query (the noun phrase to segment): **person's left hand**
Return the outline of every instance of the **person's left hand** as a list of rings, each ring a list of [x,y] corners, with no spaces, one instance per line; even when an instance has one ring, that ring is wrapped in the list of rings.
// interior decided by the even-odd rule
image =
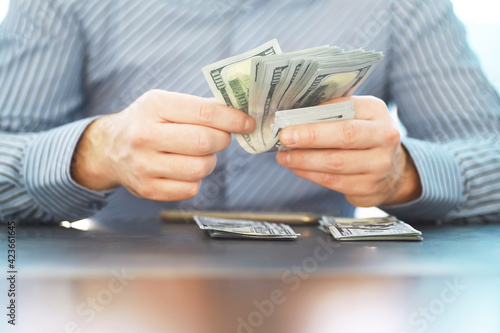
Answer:
[[[391,118],[386,104],[381,100],[370,96],[336,99],[328,103],[334,103],[349,100],[354,100],[355,119],[343,121],[292,126],[285,129],[280,133],[280,142],[285,146],[296,150],[278,152],[277,161],[297,175],[320,185],[344,194],[349,202],[356,206],[365,207],[383,205],[401,204],[417,199],[421,194],[422,190],[418,173],[409,155],[401,145],[399,132],[396,125]]]

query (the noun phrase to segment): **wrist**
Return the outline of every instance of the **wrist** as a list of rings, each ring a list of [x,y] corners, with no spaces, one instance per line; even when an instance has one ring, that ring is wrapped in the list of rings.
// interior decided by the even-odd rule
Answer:
[[[410,155],[403,146],[401,147],[403,156],[402,158],[403,162],[402,171],[396,183],[395,189],[391,197],[382,205],[391,205],[404,204],[416,200],[421,196],[422,192],[422,187],[419,175],[414,162]]]
[[[120,185],[113,177],[105,151],[108,134],[106,130],[106,124],[110,122],[112,115],[108,115],[97,119],[90,124],[83,133],[75,149],[72,160],[71,171],[72,178],[79,184],[91,190],[109,190]]]

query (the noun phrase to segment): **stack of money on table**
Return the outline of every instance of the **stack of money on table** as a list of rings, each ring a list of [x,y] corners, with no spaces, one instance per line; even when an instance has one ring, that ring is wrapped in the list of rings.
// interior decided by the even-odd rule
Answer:
[[[378,52],[359,50],[345,52],[339,48],[326,45],[290,53],[282,53],[278,43],[275,39],[243,54],[219,61],[202,69],[212,91],[219,102],[246,112],[256,120],[255,131],[250,134],[236,136],[239,143],[248,152],[253,154],[282,149],[279,140],[279,132],[287,126],[350,119],[354,119],[353,103],[349,101],[319,106],[317,105],[335,98],[350,96],[355,90],[370,74],[383,57],[382,53]]]
[[[350,218],[342,218],[330,216],[323,216],[320,220],[320,229],[330,234],[336,239],[340,241],[359,241],[382,240],[392,241],[397,240],[408,240],[419,241],[423,240],[422,233],[409,225],[393,216],[377,218],[366,218],[362,219]]]
[[[300,234],[294,232],[289,225],[278,223],[272,223],[248,220],[226,219],[203,216],[194,216],[194,219],[200,228],[200,229],[208,231],[211,237],[218,238],[246,238],[269,239],[296,239]]]

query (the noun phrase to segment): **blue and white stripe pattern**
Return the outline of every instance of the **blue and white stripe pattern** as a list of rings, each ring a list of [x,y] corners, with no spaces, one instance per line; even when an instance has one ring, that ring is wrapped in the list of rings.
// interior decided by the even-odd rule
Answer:
[[[234,143],[219,155],[219,163],[213,174],[204,181],[199,195],[190,201],[171,203],[147,203],[128,194],[121,188],[112,192],[91,191],[76,184],[70,177],[72,154],[81,134],[95,116],[121,110],[146,91],[155,88],[204,96],[211,95],[201,72],[202,66],[247,50],[276,37],[285,52],[326,44],[337,45],[346,49],[363,48],[385,51],[386,56],[383,62],[356,93],[376,96],[397,104],[399,116],[409,133],[403,144],[414,159],[423,184],[423,197],[409,204],[382,208],[408,221],[447,219],[480,220],[498,220],[500,216],[500,98],[482,74],[478,62],[467,46],[462,25],[456,20],[449,0],[88,0],[15,0],[10,3],[9,13],[0,26],[0,220],[5,221],[12,218],[25,222],[52,222],[81,219],[98,213],[103,218],[155,214],[160,208],[322,211],[350,215],[354,211],[343,196],[297,177],[276,163],[274,154],[248,155]]]

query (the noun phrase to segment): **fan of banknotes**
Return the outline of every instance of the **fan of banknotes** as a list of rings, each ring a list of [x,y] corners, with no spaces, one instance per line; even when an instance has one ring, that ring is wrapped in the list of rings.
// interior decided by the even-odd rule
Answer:
[[[406,223],[393,216],[370,218],[344,218],[329,216],[323,216],[320,220],[320,229],[327,233],[331,234],[334,238],[340,241],[387,240],[387,241],[404,240],[408,240],[419,241],[423,240],[422,233]]]
[[[279,136],[280,131],[287,126],[350,119],[354,119],[353,102],[318,105],[334,98],[349,96],[363,83],[383,57],[381,52],[358,50],[344,52],[338,47],[326,45],[290,53],[282,53],[278,43],[275,39],[247,52],[206,66],[202,70],[216,98],[219,102],[246,112],[256,120],[255,131],[250,134],[236,135],[237,140],[247,152],[255,154],[280,149]]]

